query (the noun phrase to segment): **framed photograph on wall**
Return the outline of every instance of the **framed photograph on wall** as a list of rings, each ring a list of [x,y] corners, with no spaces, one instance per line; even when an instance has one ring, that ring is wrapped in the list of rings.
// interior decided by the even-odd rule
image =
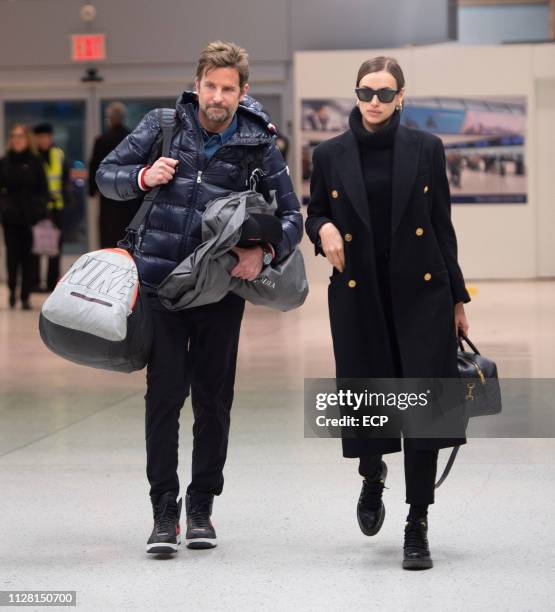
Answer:
[[[407,97],[400,122],[406,126],[431,132],[439,136],[444,144],[452,204],[527,204],[527,177],[525,155],[526,98],[522,96],[506,97],[459,98],[451,97]],[[301,103],[302,193],[303,203],[308,204],[312,153],[317,144],[348,129],[348,117],[353,105],[352,100],[343,98],[327,99],[303,99]]]

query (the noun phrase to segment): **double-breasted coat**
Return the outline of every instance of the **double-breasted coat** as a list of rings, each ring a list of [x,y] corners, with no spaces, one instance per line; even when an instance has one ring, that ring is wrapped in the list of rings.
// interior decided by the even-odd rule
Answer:
[[[457,341],[454,320],[454,304],[470,300],[457,259],[457,242],[450,212],[450,194],[442,142],[436,135],[398,125],[393,144],[390,248],[387,257],[389,263],[390,301],[386,306],[380,296],[369,208],[356,138],[351,130],[320,144],[314,151],[310,200],[306,228],[317,254],[323,254],[318,233],[324,223],[331,221],[343,236],[346,262],[344,271],[340,273],[334,268],[327,291],[337,378],[390,378],[400,375],[394,364],[387,318],[394,327],[403,378],[457,378]],[[349,457],[395,452],[401,449],[400,438],[343,439],[343,455]],[[442,448],[465,443],[463,429],[460,438],[405,438],[405,445],[414,448]]]

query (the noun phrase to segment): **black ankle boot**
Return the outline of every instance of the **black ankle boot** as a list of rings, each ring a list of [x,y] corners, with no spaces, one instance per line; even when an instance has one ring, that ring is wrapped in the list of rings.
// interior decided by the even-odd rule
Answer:
[[[433,562],[430,553],[427,537],[428,524],[425,518],[413,519],[408,518],[405,526],[404,543],[404,557],[402,567],[408,570],[415,570],[428,569],[433,567]]]
[[[9,300],[9,305],[10,309],[14,309],[16,304],[16,297],[15,293],[10,293]]]
[[[211,518],[213,503],[213,496],[204,496],[199,499],[187,493],[186,498],[187,530],[186,531],[186,547],[192,549],[204,549],[213,548],[217,546],[216,532],[212,523]]]
[[[383,491],[387,474],[387,467],[385,462],[381,461],[381,466],[375,478],[371,480],[364,478],[361,492],[357,506],[357,517],[360,528],[364,535],[371,536],[376,535],[381,528],[385,517],[385,507],[382,500]]]

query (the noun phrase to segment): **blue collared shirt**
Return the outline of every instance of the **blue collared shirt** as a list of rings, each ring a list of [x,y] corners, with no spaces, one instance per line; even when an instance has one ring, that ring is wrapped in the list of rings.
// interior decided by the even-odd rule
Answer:
[[[223,132],[216,134],[210,133],[201,127],[204,145],[204,153],[209,160],[217,151],[217,150],[229,140],[237,130],[237,116],[234,115],[232,122]]]

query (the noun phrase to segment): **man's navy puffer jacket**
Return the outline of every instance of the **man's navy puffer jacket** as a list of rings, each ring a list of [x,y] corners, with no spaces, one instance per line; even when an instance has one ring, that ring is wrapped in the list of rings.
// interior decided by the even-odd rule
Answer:
[[[198,117],[197,95],[186,91],[178,99],[176,109],[181,128],[174,133],[169,156],[179,160],[175,176],[169,184],[162,186],[153,204],[148,218],[139,229],[137,244],[134,254],[142,284],[156,288],[163,279],[201,243],[201,220],[206,204],[213,199],[249,188],[249,169],[246,162],[248,149],[252,160],[254,148],[258,148],[258,153],[254,157],[261,160],[263,173],[258,189],[264,195],[275,189],[278,207],[276,215],[280,218],[283,229],[283,241],[275,247],[278,261],[290,253],[302,238],[303,224],[298,200],[294,192],[287,167],[274,142],[274,133],[260,104],[249,98],[239,105],[237,112],[238,125],[235,134],[208,160],[203,152],[203,139]],[[147,162],[152,147],[161,132],[156,111],[150,111],[140,123],[102,162],[96,174],[96,182],[103,196],[116,200],[127,200],[142,195],[138,182],[139,171]]]

